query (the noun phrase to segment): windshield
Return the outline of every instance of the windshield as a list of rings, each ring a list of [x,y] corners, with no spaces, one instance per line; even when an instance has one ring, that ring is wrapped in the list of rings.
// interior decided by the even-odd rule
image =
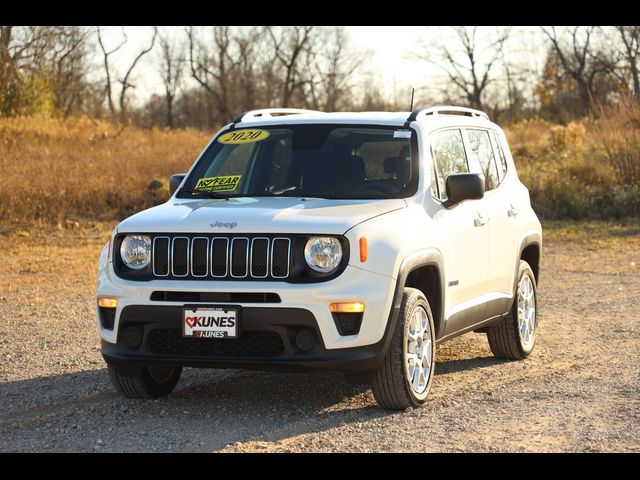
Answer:
[[[418,172],[416,132],[393,127],[330,125],[317,124],[245,128],[226,131],[214,140],[199,161],[177,196],[181,198],[207,197],[207,191],[219,196],[292,196],[346,199],[375,199],[408,197],[416,193]]]

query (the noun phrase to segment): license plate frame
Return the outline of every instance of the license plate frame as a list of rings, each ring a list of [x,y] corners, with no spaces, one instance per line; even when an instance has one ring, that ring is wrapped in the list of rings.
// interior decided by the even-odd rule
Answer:
[[[181,322],[182,338],[199,339],[233,340],[240,338],[241,334],[240,320],[241,314],[241,308],[237,305],[231,305],[209,304],[207,305],[200,304],[196,305],[184,305],[182,309]],[[197,323],[187,329],[187,324],[188,312],[191,317],[199,317],[198,312],[205,313],[217,313],[222,312],[223,315],[234,311],[235,326],[227,326],[211,325],[211,320],[207,321],[207,317],[216,317],[216,315],[201,315],[206,319],[202,322],[207,325],[196,329]],[[212,332],[212,334],[199,335],[193,334],[195,332]],[[226,333],[226,335],[216,335],[214,332]],[[228,317],[223,323],[229,323]],[[229,332],[236,334],[229,336]],[[192,330],[188,335],[187,330]]]

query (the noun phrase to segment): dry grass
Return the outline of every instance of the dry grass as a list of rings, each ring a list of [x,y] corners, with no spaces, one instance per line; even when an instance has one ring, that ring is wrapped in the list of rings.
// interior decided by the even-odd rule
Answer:
[[[598,110],[599,119],[594,124],[593,132],[595,148],[599,148],[604,158],[615,172],[618,182],[624,184],[640,184],[640,105],[638,100],[630,98],[621,102],[616,108],[604,107]]]
[[[168,194],[168,175],[187,170],[210,136],[193,130],[168,131],[157,129],[122,128],[107,122],[85,118],[62,120],[24,117],[0,119],[0,168],[3,173],[0,177],[0,223],[5,225],[38,222],[50,224],[62,223],[66,219],[107,219],[120,218],[164,200]]]
[[[543,120],[532,120],[519,123],[505,129],[521,180],[529,187],[534,208],[545,219],[595,219],[619,218],[640,215],[640,107],[636,101],[628,100],[613,108],[602,109],[598,118],[570,122],[567,126],[555,125]]]

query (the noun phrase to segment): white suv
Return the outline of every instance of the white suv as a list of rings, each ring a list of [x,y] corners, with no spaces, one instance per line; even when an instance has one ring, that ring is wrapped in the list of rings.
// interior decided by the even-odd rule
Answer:
[[[97,319],[104,354],[114,386],[127,397],[152,398],[171,393],[184,367],[275,369],[282,370],[332,370],[346,373],[351,381],[370,383],[379,405],[394,410],[421,405],[426,400],[434,374],[435,344],[469,331],[486,332],[492,352],[500,358],[524,359],[534,348],[537,323],[536,291],[542,242],[541,226],[530,204],[528,190],[519,180],[503,131],[482,112],[458,107],[437,107],[407,112],[327,113],[293,109],[268,109],[244,113],[214,136],[187,174],[172,176],[170,201],[130,217],[118,225],[100,257],[97,284]]]

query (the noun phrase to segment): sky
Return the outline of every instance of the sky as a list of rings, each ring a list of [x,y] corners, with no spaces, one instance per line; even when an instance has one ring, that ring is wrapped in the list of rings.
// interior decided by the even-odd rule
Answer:
[[[347,26],[352,46],[357,49],[367,49],[370,53],[363,67],[363,71],[370,72],[383,88],[383,92],[392,99],[402,103],[406,99],[408,108],[411,88],[416,87],[416,104],[427,95],[430,88],[445,81],[442,70],[438,66],[416,59],[414,53],[420,50],[421,45],[442,41],[451,46],[458,45],[453,32],[447,27],[403,26]],[[513,52],[534,68],[540,69],[544,58],[544,50],[541,35],[537,27],[521,27],[505,47],[509,52]],[[160,93],[163,88],[155,67],[159,50],[155,50],[141,60],[135,74],[133,96],[139,100],[144,100],[152,93]],[[123,69],[151,38],[151,27],[132,27],[125,27],[129,41],[122,49],[112,56],[115,67]],[[111,48],[122,38],[120,27],[102,27],[107,48]],[[479,27],[479,37],[483,39],[495,32],[497,27]],[[182,35],[186,27],[159,27],[164,31]],[[95,71],[101,73],[101,53],[97,49]]]

